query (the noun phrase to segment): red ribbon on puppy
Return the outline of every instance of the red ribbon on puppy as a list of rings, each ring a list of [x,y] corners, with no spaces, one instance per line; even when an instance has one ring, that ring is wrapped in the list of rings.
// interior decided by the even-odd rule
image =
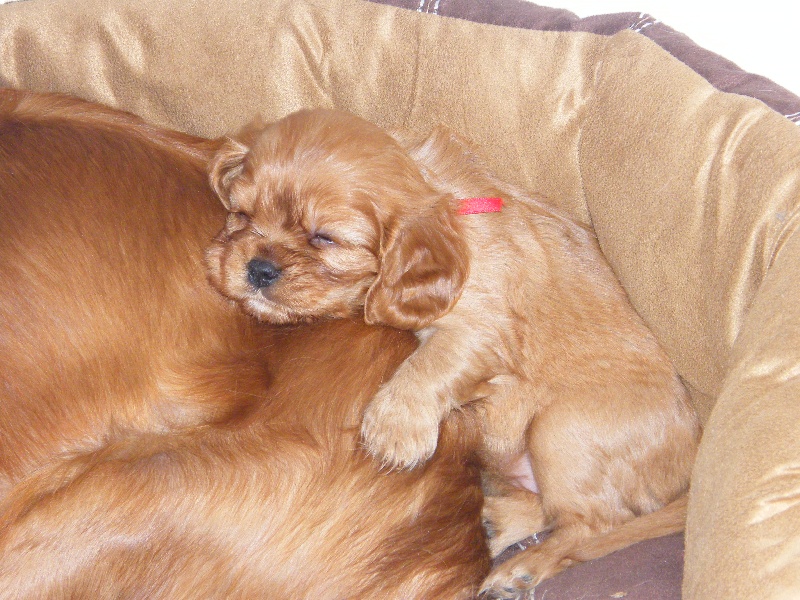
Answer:
[[[485,197],[478,197],[476,198],[467,198],[459,200],[458,210],[458,214],[463,215],[497,212],[501,211],[504,203],[501,198]]]

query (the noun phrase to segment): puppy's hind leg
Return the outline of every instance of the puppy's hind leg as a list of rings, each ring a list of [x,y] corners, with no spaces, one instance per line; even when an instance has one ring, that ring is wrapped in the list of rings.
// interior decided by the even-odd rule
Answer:
[[[526,593],[542,581],[555,575],[576,562],[570,556],[575,549],[595,533],[581,520],[568,524],[560,524],[543,542],[528,548],[494,568],[483,584],[481,592],[483,598],[521,599],[526,597]]]
[[[620,495],[604,468],[603,453],[593,441],[597,434],[593,423],[575,419],[570,402],[563,400],[550,404],[535,417],[527,433],[528,449],[539,490],[541,516],[535,526],[545,523],[549,525],[550,533],[544,541],[523,551],[495,568],[483,584],[484,598],[524,598],[527,591],[576,562],[570,555],[588,540],[633,517],[620,500]]]
[[[688,496],[684,494],[660,510],[638,517],[602,534],[598,534],[584,524],[576,523],[569,526],[561,526],[540,544],[531,547],[504,562],[492,571],[482,586],[482,597],[510,599],[525,598],[525,594],[540,582],[577,563],[596,559],[641,541],[678,532],[684,528]],[[494,556],[494,543],[490,545]]]
[[[686,501],[683,495],[689,476],[676,466],[675,456],[680,454],[670,443],[670,437],[659,440],[658,426],[661,421],[647,413],[638,421],[629,413],[626,422],[614,427],[615,410],[587,411],[571,398],[562,398],[545,408],[534,420],[528,435],[529,451],[541,496],[543,513],[552,525],[552,531],[544,542],[528,549],[500,565],[489,575],[483,587],[486,597],[519,598],[543,580],[553,576],[572,564],[600,557],[639,541],[682,530]],[[691,431],[684,435],[690,444]]]

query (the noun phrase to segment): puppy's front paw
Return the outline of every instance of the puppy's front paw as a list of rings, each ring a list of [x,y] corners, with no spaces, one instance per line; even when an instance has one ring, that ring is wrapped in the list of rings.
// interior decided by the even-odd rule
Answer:
[[[421,398],[404,398],[394,393],[388,386],[381,389],[366,409],[362,425],[362,438],[367,451],[387,468],[409,469],[423,463],[433,455],[437,445],[439,432],[440,416],[434,407],[426,406]]]

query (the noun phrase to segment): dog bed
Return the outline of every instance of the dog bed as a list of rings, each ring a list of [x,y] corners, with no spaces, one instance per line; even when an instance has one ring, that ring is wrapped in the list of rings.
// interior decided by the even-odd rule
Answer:
[[[27,0],[0,6],[0,85],[43,91],[61,91],[129,110],[160,124],[209,137],[236,129],[257,113],[269,120],[304,106],[333,106],[348,109],[383,126],[427,130],[441,123],[476,141],[490,165],[502,176],[544,196],[595,229],[603,249],[639,312],[659,337],[688,386],[706,428],[693,478],[684,553],[680,535],[653,540],[570,570],[537,588],[535,598],[678,598],[690,598],[795,598],[800,596],[800,436],[796,435],[800,414],[800,234],[800,129],[800,99],[765,79],[744,72],[647,15],[629,13],[580,19],[568,12],[513,0],[387,0],[383,3],[352,0],[221,0],[211,3],[153,0]]]

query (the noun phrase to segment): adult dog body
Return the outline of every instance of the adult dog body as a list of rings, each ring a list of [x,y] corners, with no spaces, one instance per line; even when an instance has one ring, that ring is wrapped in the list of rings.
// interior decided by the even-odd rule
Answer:
[[[360,414],[379,384],[413,348],[412,340],[396,331],[344,322],[281,331],[258,325],[208,286],[201,256],[225,212],[207,185],[205,166],[217,144],[149,126],[133,116],[70,98],[2,90],[0,94],[0,511],[0,598],[27,598],[470,598],[489,566],[480,519],[481,498],[477,470],[469,458],[469,428],[453,423],[443,450],[423,473],[380,474],[357,447]]]

